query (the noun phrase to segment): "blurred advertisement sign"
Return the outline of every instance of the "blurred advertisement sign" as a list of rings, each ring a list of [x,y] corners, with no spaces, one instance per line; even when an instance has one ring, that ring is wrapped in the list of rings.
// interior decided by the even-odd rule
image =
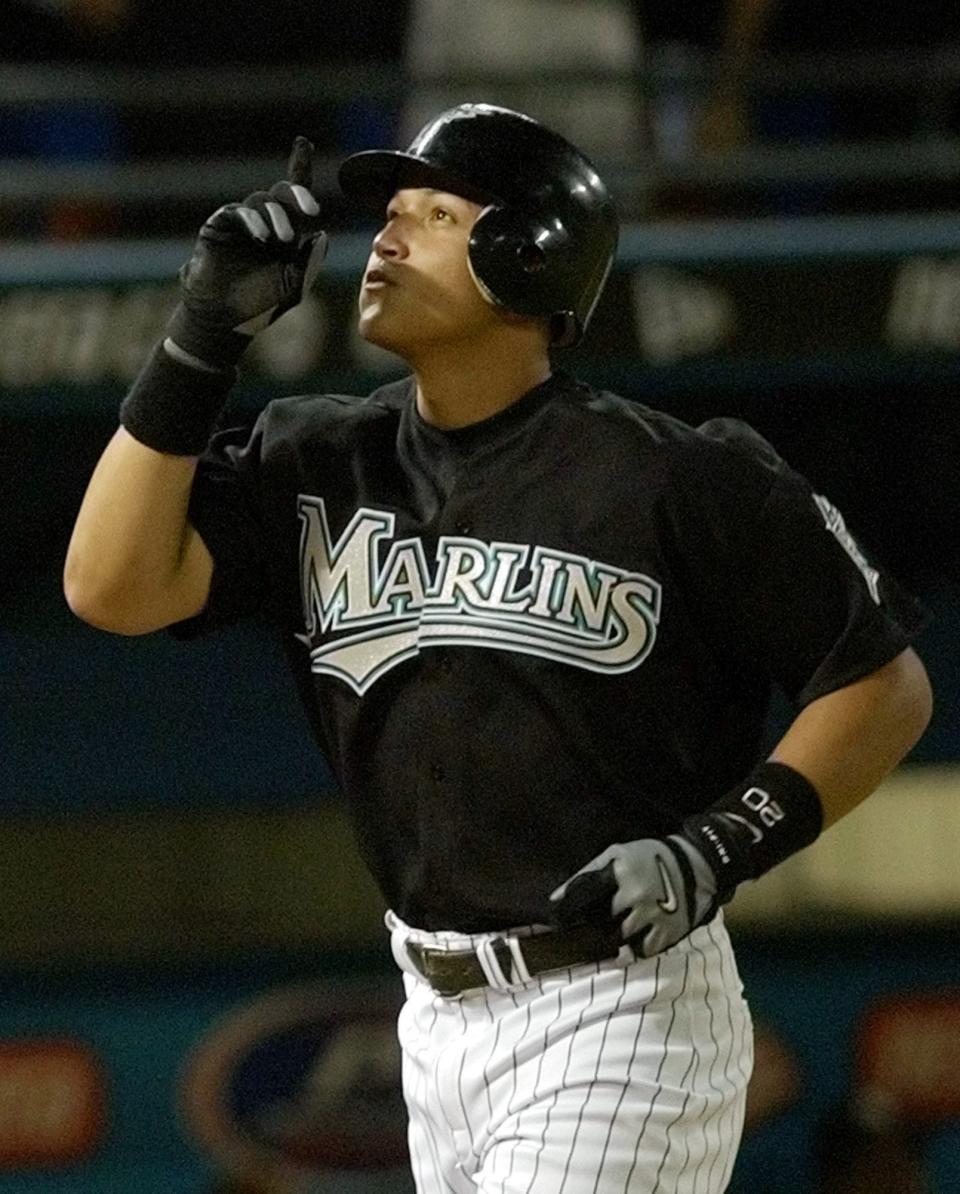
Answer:
[[[132,284],[124,287],[80,286],[23,287],[0,293],[0,386],[25,387],[61,382],[83,385],[132,380],[164,330],[176,300],[176,287],[151,284]]]
[[[960,261],[920,257],[900,264],[887,319],[887,332],[891,343],[905,347],[930,348],[956,352],[960,347]]]
[[[906,995],[875,1003],[864,1015],[857,1037],[856,1097],[863,1117],[880,1121],[890,1120],[929,1125],[960,1117],[960,990]]]
[[[391,1168],[406,1163],[406,1115],[401,1092],[400,1057],[395,1025],[402,994],[398,986],[333,982],[292,987],[269,993],[235,1010],[209,1032],[189,1057],[182,1082],[182,1107],[188,1130],[225,1175],[236,1178],[257,1173],[297,1186],[297,1181],[326,1170]]]
[[[42,1168],[64,1166],[83,1161],[93,1153],[103,1137],[106,1096],[103,1072],[95,1055],[83,1043],[67,1040],[25,1040],[0,1042],[0,1169]]]
[[[636,271],[633,277],[633,302],[640,351],[643,359],[653,364],[666,365],[693,356],[712,354],[727,348],[733,339],[735,320],[732,304],[726,292],[716,285],[712,286],[687,272],[674,269],[650,268]]]
[[[688,362],[715,361],[731,368],[762,361],[868,357],[879,364],[904,356],[955,352],[960,345],[960,259],[917,256],[913,258],[848,260],[834,266],[821,261],[781,260],[633,267],[620,263],[612,274],[584,343],[563,361],[579,370],[614,360],[629,361],[633,369],[659,369]],[[128,281],[106,285],[91,282],[0,287],[0,386],[21,389],[60,383],[81,387],[129,384],[162,334],[177,296],[175,284]],[[356,281],[341,276],[321,278],[320,290],[260,335],[242,364],[242,380],[324,388],[326,372],[359,387],[407,371],[402,361],[360,340],[356,328]]]
[[[747,1090],[744,1131],[749,1133],[768,1120],[792,1107],[801,1094],[802,1080],[798,1062],[792,1049],[783,1037],[762,1022],[754,1022],[754,1064]]]

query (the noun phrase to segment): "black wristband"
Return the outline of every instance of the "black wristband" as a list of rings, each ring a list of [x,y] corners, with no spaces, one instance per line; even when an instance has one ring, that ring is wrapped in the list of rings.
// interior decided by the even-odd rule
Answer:
[[[122,403],[120,409],[120,422],[135,439],[154,450],[171,455],[198,456],[205,450],[229,392],[236,379],[236,370],[215,372],[198,369],[172,358],[161,345],[157,346]]]
[[[823,810],[817,790],[806,778],[788,765],[775,762],[763,762],[744,781],[703,812],[687,818],[683,824],[683,833],[704,856],[716,875],[721,903],[729,900],[740,883],[747,879],[755,879],[815,840],[823,829]]]

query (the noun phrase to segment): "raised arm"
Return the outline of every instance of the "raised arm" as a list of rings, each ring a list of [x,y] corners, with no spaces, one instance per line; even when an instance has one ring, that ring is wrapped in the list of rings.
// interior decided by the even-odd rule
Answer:
[[[187,510],[197,459],[161,453],[144,445],[120,426],[105,449],[90,480],[74,529],[64,567],[64,590],[69,606],[79,618],[101,629],[129,635],[146,633],[197,614],[205,605],[214,566],[204,543],[187,521]]]
[[[312,145],[303,137],[296,138],[288,167],[288,180],[217,210],[202,227],[191,259],[180,271],[181,296],[163,344],[158,346],[121,406],[121,425],[97,464],[79,512],[64,567],[64,590],[69,606],[80,618],[100,628],[122,634],[144,634],[198,613],[206,602],[214,566],[208,551],[187,518],[194,472],[236,375],[236,365],[253,335],[300,301],[325,253],[326,237],[319,227],[319,208],[312,194]]]

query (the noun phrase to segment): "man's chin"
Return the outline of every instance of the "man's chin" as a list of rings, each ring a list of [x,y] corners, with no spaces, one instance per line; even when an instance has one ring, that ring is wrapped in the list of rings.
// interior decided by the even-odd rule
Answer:
[[[399,356],[404,356],[404,348],[408,343],[408,337],[404,337],[400,329],[391,329],[385,325],[386,321],[374,317],[366,318],[362,314],[358,322],[358,333],[361,338],[372,345]]]

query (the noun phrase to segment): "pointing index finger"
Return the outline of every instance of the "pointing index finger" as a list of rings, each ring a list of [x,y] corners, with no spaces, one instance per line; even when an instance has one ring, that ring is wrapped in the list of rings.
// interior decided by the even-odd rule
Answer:
[[[313,176],[313,158],[314,146],[306,136],[298,135],[294,140],[287,167],[287,178],[291,183],[303,186],[308,190],[312,190]]]

